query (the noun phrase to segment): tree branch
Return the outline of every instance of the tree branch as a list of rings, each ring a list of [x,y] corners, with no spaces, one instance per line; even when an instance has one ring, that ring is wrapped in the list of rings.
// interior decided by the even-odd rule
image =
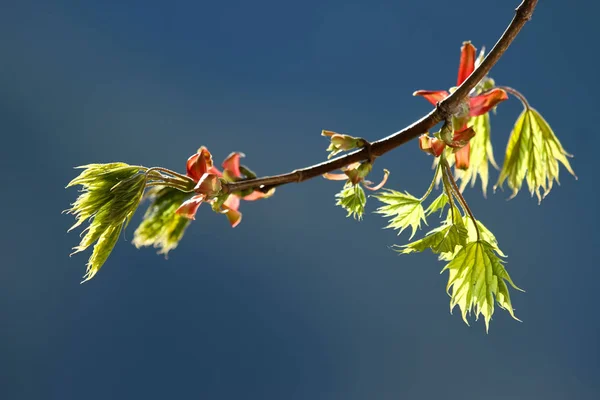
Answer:
[[[396,148],[426,132],[440,122],[452,116],[459,104],[486,75],[502,56],[526,23],[530,19],[537,4],[538,0],[524,0],[517,8],[513,19],[498,41],[482,62],[460,86],[449,96],[438,103],[437,107],[428,114],[404,129],[371,143],[360,149],[348,154],[314,165],[279,175],[264,177],[225,184],[223,190],[227,192],[241,191],[247,189],[256,189],[267,190],[274,187],[293,182],[301,182],[341,168],[354,162],[369,160],[382,155]]]

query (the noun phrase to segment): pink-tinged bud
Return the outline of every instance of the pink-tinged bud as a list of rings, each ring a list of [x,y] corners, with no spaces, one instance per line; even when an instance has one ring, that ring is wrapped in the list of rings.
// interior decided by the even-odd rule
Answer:
[[[230,208],[223,204],[222,208],[224,213],[228,219],[230,224],[232,228],[235,228],[241,222],[242,218],[242,214],[238,211]]]
[[[205,173],[200,179],[197,184],[194,190],[196,193],[204,195],[207,200],[213,198],[219,194],[222,188],[221,180],[216,175]]]
[[[456,151],[455,156],[455,164],[456,168],[463,170],[465,170],[469,168],[470,162],[470,144],[468,141],[467,144],[463,147]]]
[[[322,130],[322,131],[321,135],[323,136],[330,137],[338,133],[332,131],[326,130]]]
[[[335,134],[331,136],[331,143],[336,149],[346,151],[354,149],[360,147],[364,145],[364,141],[361,139],[353,137],[348,135]]]
[[[212,156],[206,147],[202,146],[197,153],[188,158],[186,166],[187,171],[187,175],[197,182],[203,175],[213,168]]]
[[[186,201],[176,210],[176,214],[177,214],[188,219],[194,220],[196,212],[198,208],[202,203],[205,199],[205,195],[197,195]]]
[[[447,143],[449,147],[456,148],[461,148],[467,144],[468,144],[471,139],[475,136],[476,132],[470,127],[454,133],[453,140],[451,143]]]
[[[419,145],[421,150],[438,158],[443,152],[446,145],[443,141],[433,137],[433,139],[426,134],[424,134],[419,137]]]
[[[222,164],[222,168],[224,169],[224,172],[227,176],[229,170],[229,174],[236,178],[241,178],[240,165],[240,158],[246,156],[242,153],[238,152],[232,152],[224,161]]]

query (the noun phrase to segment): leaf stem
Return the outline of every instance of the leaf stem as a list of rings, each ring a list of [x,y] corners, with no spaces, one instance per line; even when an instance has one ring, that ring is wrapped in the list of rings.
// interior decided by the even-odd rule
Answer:
[[[511,87],[505,86],[498,86],[498,88],[502,89],[509,93],[518,98],[526,109],[530,109],[531,108],[527,100],[524,95],[515,89]]]
[[[431,193],[435,185],[438,173],[439,173],[440,165],[440,163],[438,163],[434,174],[433,179],[428,189],[424,195],[418,200],[421,202],[422,202],[427,199],[427,198]]]
[[[478,242],[480,239],[480,233],[477,221],[474,216],[466,201],[462,195],[457,185],[448,163],[445,158],[440,160],[444,165],[444,171],[446,174],[447,178],[451,185],[453,194],[456,196],[463,209],[468,215],[470,219],[471,219],[476,231]]]

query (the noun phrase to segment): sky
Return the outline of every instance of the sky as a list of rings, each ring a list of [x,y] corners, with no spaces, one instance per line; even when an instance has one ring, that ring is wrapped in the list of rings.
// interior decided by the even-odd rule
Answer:
[[[319,179],[283,187],[269,200],[242,204],[243,222],[232,230],[225,219],[202,206],[179,247],[166,260],[152,249],[136,250],[130,243],[144,204],[109,259],[94,280],[80,285],[89,253],[68,256],[79,240],[78,232],[67,233],[73,217],[61,213],[77,197],[77,190],[63,188],[78,173],[72,167],[93,162],[118,161],[185,171],[185,159],[205,144],[218,162],[233,150],[246,153],[245,163],[261,175],[281,173],[325,160],[327,141],[319,133],[327,129],[375,140],[403,128],[430,110],[428,102],[410,95],[417,89],[445,89],[455,84],[460,45],[465,39],[490,49],[508,23],[518,1],[238,1],[19,1],[4,1],[0,15],[0,162],[3,169],[0,290],[0,397],[7,399],[162,399],[166,398],[255,399],[394,399],[398,398],[523,399],[596,399],[600,394],[600,315],[597,310],[598,181],[595,160],[598,80],[596,43],[598,6],[592,2],[545,0],[490,75],[500,84],[515,87],[545,116],[566,149],[573,154],[577,181],[561,169],[561,182],[540,205],[525,190],[508,202],[509,190],[483,197],[479,187],[464,192],[475,215],[494,232],[508,258],[506,268],[525,293],[513,291],[512,300],[520,323],[498,308],[487,335],[482,320],[465,326],[458,312],[450,315],[443,264],[432,253],[398,256],[389,246],[406,243],[409,235],[388,231],[371,198],[363,222],[347,218],[333,198],[342,184]],[[392,171],[387,187],[420,195],[432,179],[431,160],[413,141],[376,160],[373,174],[380,177],[383,167]],[[513,99],[501,105],[491,123],[496,160],[502,160],[506,141],[522,105]]]

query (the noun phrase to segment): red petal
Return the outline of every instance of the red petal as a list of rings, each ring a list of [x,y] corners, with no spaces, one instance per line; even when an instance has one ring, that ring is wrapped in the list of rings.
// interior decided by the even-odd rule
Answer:
[[[242,153],[238,152],[233,152],[226,158],[222,164],[223,170],[229,170],[236,178],[240,178],[241,174],[239,166],[240,166],[240,158],[246,156]]]
[[[448,92],[443,90],[441,91],[436,91],[418,90],[413,93],[413,96],[422,96],[432,104],[435,106],[440,101],[449,96]]]
[[[470,143],[467,143],[467,144],[455,153],[455,164],[456,168],[460,169],[465,170],[469,168],[470,154]]]
[[[240,198],[238,196],[234,195],[230,195],[227,199],[223,204],[224,207],[225,205],[228,209],[237,210],[239,209],[240,202]]]
[[[222,177],[222,175],[223,175],[220,170],[213,166],[207,172],[210,174],[217,175],[215,176]]]
[[[444,149],[446,145],[444,142],[436,138],[433,139],[426,134],[424,134],[419,137],[419,143],[420,149],[426,152],[435,156],[436,157],[440,156]]]
[[[176,214],[186,218],[194,220],[196,212],[198,208],[204,200],[204,195],[197,195],[186,201],[176,210]]]
[[[459,142],[467,142],[475,136],[476,132],[470,127],[466,128],[464,128],[460,131],[455,132],[453,136],[453,140]]]
[[[273,195],[275,191],[275,188],[271,189],[265,193],[266,192],[259,191],[257,190],[248,195],[244,197],[243,196],[243,200],[248,201],[253,201],[265,198],[267,198]]]
[[[199,149],[197,153],[188,158],[186,166],[188,176],[197,181],[201,178],[203,174],[213,167],[212,157],[210,153],[207,148],[203,146]]]
[[[338,181],[339,180],[347,180],[348,178],[349,177],[345,174],[326,173],[322,175],[325,179]]]
[[[464,42],[461,50],[461,54],[458,74],[457,81],[457,86],[461,85],[468,77],[474,70],[476,54],[476,50],[474,46],[469,42]]]
[[[507,93],[503,90],[498,88],[494,88],[479,95],[469,99],[470,111],[469,115],[472,117],[483,115],[489,111],[501,102],[508,99]]]
[[[230,223],[232,228],[235,228],[240,223],[242,218],[242,214],[238,211],[230,208],[224,205],[222,207],[226,216],[228,219]]]

